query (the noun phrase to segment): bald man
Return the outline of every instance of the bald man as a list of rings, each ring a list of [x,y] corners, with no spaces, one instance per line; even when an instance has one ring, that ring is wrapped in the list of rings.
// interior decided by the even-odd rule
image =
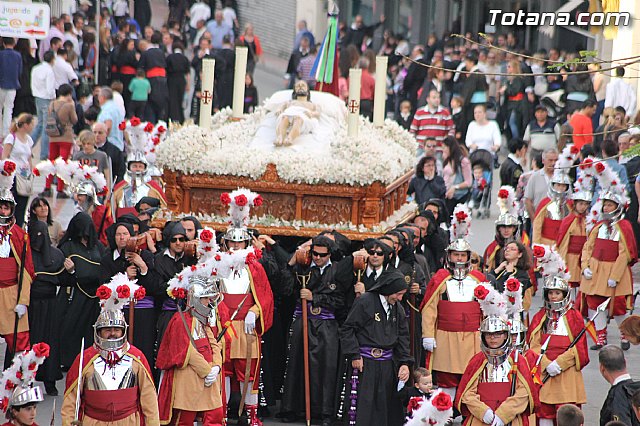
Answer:
[[[109,158],[110,162],[109,170],[111,171],[112,177],[111,182],[116,183],[123,179],[125,168],[125,160],[124,153],[112,143],[108,141],[108,130],[106,124],[97,121],[92,127],[92,130],[96,138],[96,148],[101,151],[105,152]]]

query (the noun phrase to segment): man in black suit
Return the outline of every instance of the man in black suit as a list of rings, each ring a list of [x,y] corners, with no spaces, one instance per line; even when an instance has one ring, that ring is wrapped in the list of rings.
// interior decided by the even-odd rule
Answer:
[[[112,178],[111,182],[114,184],[122,180],[125,172],[125,160],[124,153],[107,139],[107,130],[104,123],[97,122],[93,124],[92,129],[96,139],[96,148],[101,151],[105,152],[109,158],[111,163],[109,170],[111,170]]]
[[[626,363],[623,350],[619,347],[611,345],[607,345],[599,351],[599,369],[604,379],[612,385],[608,393],[600,413],[600,425],[603,426],[610,421],[619,421],[629,426],[640,426],[640,421],[636,415],[632,407],[632,398],[634,394],[640,390],[640,382],[635,382],[627,372]]]
[[[425,65],[428,65],[424,57],[424,46],[418,45],[413,48],[411,58],[413,59],[407,71],[407,74],[403,83],[402,91],[405,99],[408,99],[411,103],[412,115],[416,113],[417,108],[418,92],[427,76],[429,68]]]

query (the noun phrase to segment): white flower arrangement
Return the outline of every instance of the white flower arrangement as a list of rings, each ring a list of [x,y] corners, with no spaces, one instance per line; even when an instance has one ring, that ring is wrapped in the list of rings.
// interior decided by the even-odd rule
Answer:
[[[265,107],[259,107],[254,113],[246,115],[242,121],[229,121],[231,109],[223,109],[212,118],[212,129],[206,129],[193,125],[187,125],[173,132],[156,147],[158,166],[189,174],[206,174],[242,176],[257,179],[261,177],[269,163],[275,164],[280,178],[286,182],[317,184],[323,183],[357,185],[369,185],[378,180],[385,185],[391,183],[414,167],[416,142],[412,135],[392,120],[386,120],[382,128],[377,128],[362,116],[360,122],[359,137],[348,138],[346,124],[340,123],[328,148],[331,156],[323,156],[290,147],[281,147],[270,150],[256,149],[251,143],[260,125],[270,112]]]
[[[342,222],[330,224],[324,223],[317,221],[295,220],[286,220],[269,215],[253,216],[249,219],[249,223],[254,226],[275,227],[288,227],[298,230],[307,228],[318,229],[331,229],[355,232],[367,232],[382,233],[400,223],[411,213],[416,211],[417,206],[414,202],[405,204],[384,221],[372,228],[368,228],[362,224],[357,226],[351,222]],[[228,217],[212,214],[190,213],[180,213],[176,214],[166,209],[162,215],[158,215],[157,218],[162,220],[169,221],[178,220],[189,215],[195,217],[201,222],[224,223],[228,223]]]

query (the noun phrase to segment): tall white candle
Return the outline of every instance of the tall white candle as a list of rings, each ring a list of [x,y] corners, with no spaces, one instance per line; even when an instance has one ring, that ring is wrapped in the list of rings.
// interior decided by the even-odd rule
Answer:
[[[204,58],[202,66],[202,79],[200,103],[199,126],[207,129],[211,127],[211,116],[213,101],[215,60],[210,58]]]
[[[386,86],[387,68],[388,56],[377,56],[376,59],[375,84],[373,119],[373,124],[377,127],[383,126],[385,115],[386,93]]]
[[[349,69],[349,96],[347,104],[348,113],[348,136],[353,137],[357,137],[359,132],[359,123],[360,101],[361,83],[362,69]]]
[[[232,117],[238,119],[243,116],[244,102],[245,80],[247,64],[248,50],[246,47],[236,47],[235,58],[234,78],[233,101],[232,107],[233,111]]]

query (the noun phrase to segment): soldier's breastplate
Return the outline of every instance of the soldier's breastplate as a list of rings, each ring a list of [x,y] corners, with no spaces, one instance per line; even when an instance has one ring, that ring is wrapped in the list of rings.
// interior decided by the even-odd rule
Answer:
[[[207,338],[207,335],[202,323],[194,318],[195,325],[192,331],[192,336],[194,340],[195,341],[199,340],[197,339]]]
[[[551,200],[547,206],[547,212],[546,217],[553,220],[563,220],[567,216],[569,212],[565,202],[561,204],[559,201]]]
[[[486,365],[480,377],[480,381],[486,383],[502,383],[511,381],[510,380],[511,361],[508,359],[503,362],[503,363],[496,366],[489,362]]]
[[[235,273],[230,277],[224,279],[223,289],[223,293],[232,294],[246,294],[250,287],[250,279],[249,274],[246,268],[243,268],[239,273]]]
[[[118,207],[133,207],[144,197],[148,196],[149,190],[149,186],[143,183],[136,187],[136,189],[134,192],[131,185],[127,186],[123,191],[123,196],[119,203]]]
[[[598,229],[597,239],[616,241],[620,241],[620,232],[618,226],[612,226],[610,227],[605,224]]]
[[[456,280],[451,277],[446,283],[446,289],[447,297],[450,302],[470,302],[474,300],[474,290],[478,283],[474,279],[468,276],[461,281]]]
[[[132,366],[133,362],[132,358],[128,355],[124,355],[114,366],[110,367],[102,357],[97,357],[94,361],[94,371],[92,381],[93,382],[88,384],[96,390],[116,390],[129,387],[125,384],[127,377],[133,374]],[[103,389],[100,388],[104,385]]]
[[[9,235],[5,235],[7,236],[5,237],[0,238],[0,258],[9,258],[11,251],[10,239]]]
[[[550,335],[563,336],[567,336],[569,335],[564,316],[562,316],[557,320],[553,320],[549,318],[547,320],[544,328],[545,328],[544,332]]]

